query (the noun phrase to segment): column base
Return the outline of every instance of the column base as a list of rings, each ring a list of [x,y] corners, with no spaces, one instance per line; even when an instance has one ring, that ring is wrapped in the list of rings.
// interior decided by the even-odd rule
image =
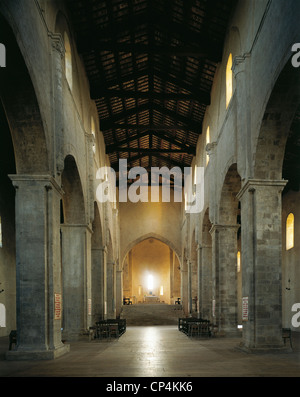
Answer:
[[[220,337],[224,337],[233,338],[240,337],[242,336],[242,332],[238,328],[234,326],[233,328],[222,328],[218,329],[215,325],[214,327],[214,335]]]
[[[279,346],[270,346],[252,347],[246,346],[242,341],[240,344],[236,346],[236,349],[249,354],[254,353],[258,354],[275,353],[275,354],[282,353],[290,353],[293,351],[292,348],[285,345]]]
[[[37,360],[52,360],[61,356],[69,352],[70,350],[70,345],[66,344],[62,344],[61,346],[57,348],[52,350],[36,351],[13,350],[6,352],[6,359],[9,361],[23,361],[28,360],[28,361],[32,360],[36,361]]]

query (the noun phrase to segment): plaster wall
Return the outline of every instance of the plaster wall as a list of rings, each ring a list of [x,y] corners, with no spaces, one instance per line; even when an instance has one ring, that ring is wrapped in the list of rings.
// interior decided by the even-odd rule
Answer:
[[[156,237],[167,243],[180,256],[181,248],[180,216],[182,202],[172,202],[168,203],[162,202],[152,202],[149,198],[149,202],[140,202],[134,203],[129,201],[119,204],[120,236],[120,257],[122,260],[130,249],[138,242],[147,237]]]

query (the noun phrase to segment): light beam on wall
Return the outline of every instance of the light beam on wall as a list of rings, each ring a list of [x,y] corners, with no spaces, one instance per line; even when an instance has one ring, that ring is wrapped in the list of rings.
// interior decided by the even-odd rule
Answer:
[[[147,284],[148,290],[152,290],[153,288],[153,277],[152,275],[148,275]]]

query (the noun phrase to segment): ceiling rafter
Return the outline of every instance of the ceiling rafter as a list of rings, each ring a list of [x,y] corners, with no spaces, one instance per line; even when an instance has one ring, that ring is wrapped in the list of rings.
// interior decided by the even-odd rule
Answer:
[[[217,63],[221,61],[225,36],[229,21],[237,0],[91,0],[80,1],[66,0],[77,48],[85,66],[90,86],[90,94],[96,105],[98,111],[100,128],[103,134],[107,153],[113,166],[117,166],[118,159],[126,158],[130,166],[139,165],[150,171],[153,165],[158,167],[162,165],[184,167],[189,166],[196,152],[197,141],[202,131],[202,124],[206,109],[210,104],[210,95]]]

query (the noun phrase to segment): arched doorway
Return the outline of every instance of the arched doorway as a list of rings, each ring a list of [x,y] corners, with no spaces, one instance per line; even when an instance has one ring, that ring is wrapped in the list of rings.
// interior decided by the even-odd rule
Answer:
[[[125,257],[123,264],[123,298],[130,298],[134,304],[149,302],[150,303],[157,303],[174,304],[176,300],[180,297],[180,286],[181,282],[180,271],[180,263],[176,253],[169,245],[157,238],[153,237],[148,237],[136,243],[129,251]]]

